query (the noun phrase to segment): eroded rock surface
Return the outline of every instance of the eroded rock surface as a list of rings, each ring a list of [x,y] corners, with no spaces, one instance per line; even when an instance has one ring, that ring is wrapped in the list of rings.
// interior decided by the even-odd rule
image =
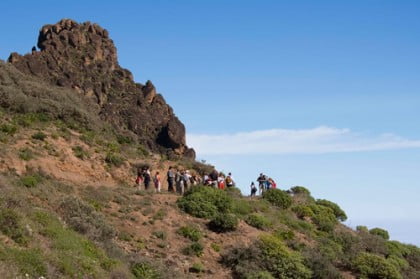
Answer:
[[[191,158],[195,158],[195,152],[186,146],[185,127],[175,115],[172,109],[165,101],[162,95],[158,94],[156,89],[151,81],[147,81],[145,85],[134,82],[131,72],[119,66],[117,56],[117,50],[107,31],[98,25],[88,22],[80,24],[70,19],[64,19],[55,24],[43,26],[40,31],[37,44],[39,51],[33,50],[30,54],[22,55],[15,53],[10,54],[8,61],[21,71],[27,74],[33,75],[52,84],[73,89],[86,97],[87,101],[92,103],[92,109],[96,109],[103,119],[111,123],[118,129],[128,129],[137,135],[139,141],[154,151],[165,152]]]

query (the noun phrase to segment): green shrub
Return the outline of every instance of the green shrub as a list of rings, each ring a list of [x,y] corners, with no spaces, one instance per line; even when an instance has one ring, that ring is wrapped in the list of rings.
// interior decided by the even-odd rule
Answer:
[[[20,183],[24,186],[28,188],[32,188],[37,186],[38,184],[42,182],[42,177],[38,174],[32,174],[34,175],[29,175],[21,177],[20,179]]]
[[[235,198],[239,198],[243,197],[240,189],[236,187],[227,187],[225,190],[229,196],[230,194],[230,196]]]
[[[195,263],[190,267],[189,271],[193,273],[201,273],[205,271],[205,268],[203,264],[201,263]]]
[[[201,239],[202,238],[202,234],[198,228],[191,226],[184,226],[179,229],[178,229],[177,233],[183,236],[184,237],[189,239],[193,241],[197,241]]]
[[[130,144],[134,142],[134,141],[131,137],[118,134],[116,135],[117,141],[118,143],[122,145],[123,144]]]
[[[134,278],[143,279],[160,279],[161,277],[158,271],[150,264],[145,262],[140,262],[142,263],[134,263],[131,268],[132,274],[136,277]]]
[[[366,253],[362,253],[354,260],[354,267],[357,272],[361,274],[361,278],[369,278],[390,279],[403,279],[397,268],[390,263],[383,257],[377,255]]]
[[[314,212],[314,217],[313,215],[312,220],[317,226],[320,230],[328,232],[332,231],[337,223],[337,220],[333,210],[329,207],[327,207],[320,205],[311,205],[310,207],[313,212]]]
[[[245,220],[246,223],[258,229],[263,230],[270,228],[272,225],[270,221],[265,217],[261,215],[257,214],[251,214],[250,216],[249,214]]]
[[[238,215],[239,216],[245,216],[253,212],[253,208],[251,206],[249,201],[245,199],[242,198],[238,198],[233,200],[233,205],[232,212]]]
[[[64,276],[62,277],[77,278],[81,278],[87,274],[98,278],[105,270],[109,270],[118,263],[117,262],[107,257],[104,251],[99,248],[93,243],[71,229],[64,227],[60,220],[51,213],[43,211],[36,211],[33,218],[38,223],[40,227],[39,231],[44,237],[48,238],[51,244],[52,251],[49,257],[54,259],[54,265]]]
[[[362,232],[367,233],[369,232],[368,228],[365,226],[360,225],[356,227],[356,229],[358,232]]]
[[[220,252],[221,250],[221,246],[215,243],[213,243],[212,242],[211,247],[215,252]]]
[[[78,146],[74,146],[72,149],[75,156],[80,159],[83,160],[87,158],[89,158],[89,154],[82,146],[76,145]]]
[[[199,187],[194,187],[190,190],[186,192],[184,196],[177,201],[178,206],[184,211],[196,217],[210,219],[214,217],[220,213],[227,213],[232,211],[233,206],[233,202],[232,198],[227,195],[226,192],[215,188],[202,186],[197,186]]]
[[[324,206],[332,209],[336,218],[340,221],[344,221],[347,220],[347,217],[345,213],[337,204],[327,200],[323,199],[320,199],[316,201],[316,204]]]
[[[274,277],[269,272],[265,271],[256,271],[258,272],[253,272],[247,275],[246,275],[245,279],[274,279]]]
[[[208,225],[211,230],[220,233],[232,231],[236,230],[236,229],[238,225],[238,219],[234,214],[226,213],[222,213],[217,215],[212,219],[211,220]]]
[[[295,186],[290,189],[293,194],[304,194],[309,196],[311,195],[310,191],[306,188],[302,186]]]
[[[113,165],[117,167],[119,167],[124,163],[124,159],[120,156],[112,152],[108,152],[105,158],[105,162],[109,164],[109,165]]]
[[[202,244],[198,242],[193,242],[193,243],[189,245],[184,248],[183,247],[182,253],[185,255],[191,256],[195,256],[199,257],[203,255],[203,252],[204,248]]]
[[[374,228],[370,230],[369,231],[370,234],[379,236],[386,240],[389,240],[389,235],[388,231],[385,230],[380,228]]]
[[[269,272],[272,277],[282,279],[307,279],[311,278],[311,272],[303,263],[303,258],[296,252],[291,251],[284,245],[282,241],[275,237],[270,235],[263,235],[255,243],[248,247],[238,247],[230,250],[222,256],[222,262],[233,270],[234,274],[239,278],[247,278],[248,275],[258,273],[261,271]],[[266,273],[264,277],[250,277],[253,278],[269,278]]]
[[[269,189],[263,193],[263,198],[267,200],[272,204],[281,208],[286,209],[290,207],[292,203],[292,200],[288,193],[284,191],[277,189]]]
[[[295,212],[298,218],[303,219],[306,217],[314,217],[314,213],[311,208],[310,206],[304,205],[296,205],[292,207],[292,211]]]
[[[8,257],[10,261],[16,264],[22,274],[29,274],[36,278],[47,275],[47,267],[45,263],[45,259],[40,249],[7,249]]]
[[[14,135],[17,131],[17,127],[15,125],[9,124],[1,124],[0,127],[0,131],[8,135]]]
[[[312,279],[326,279],[324,278],[333,279],[344,279],[340,272],[333,264],[332,260],[324,256],[321,252],[316,249],[307,249],[302,253],[305,259],[305,265],[311,269],[312,273]]]
[[[115,236],[115,231],[106,221],[103,215],[98,212],[90,205],[75,197],[66,197],[60,204],[59,211],[64,219],[70,227],[79,232],[86,235],[91,239],[96,240],[109,240]]]
[[[28,238],[23,227],[21,223],[21,218],[14,210],[6,208],[2,208],[4,209],[0,209],[0,231],[5,235],[9,237],[17,243],[20,244],[25,244],[28,242]]]
[[[20,149],[18,154],[19,158],[25,161],[28,161],[34,158],[35,156],[34,152],[30,149],[26,147],[21,149]]]
[[[42,132],[39,131],[32,135],[32,138],[36,140],[44,141],[47,137],[47,135]]]

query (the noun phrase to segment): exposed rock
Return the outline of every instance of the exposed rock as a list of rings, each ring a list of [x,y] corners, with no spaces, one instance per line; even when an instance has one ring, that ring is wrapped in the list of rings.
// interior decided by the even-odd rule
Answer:
[[[169,149],[179,155],[194,159],[195,151],[186,147],[185,134],[185,127],[174,114],[171,108],[157,91],[151,81],[147,81],[145,85],[135,83],[131,72],[118,66],[117,51],[107,31],[98,25],[87,22],[81,24],[69,19],[64,19],[53,25],[45,25],[40,29],[37,46],[41,51],[32,50],[32,53],[22,56],[16,53],[11,54],[8,61],[24,73],[33,75],[55,85],[74,89],[76,93],[83,94],[87,99],[98,111],[102,118],[110,122],[120,129],[128,129],[135,133],[140,141],[154,151],[164,152]]]

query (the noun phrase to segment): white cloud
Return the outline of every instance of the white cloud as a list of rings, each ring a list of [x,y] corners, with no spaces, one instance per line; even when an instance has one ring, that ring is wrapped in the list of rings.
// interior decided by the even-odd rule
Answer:
[[[188,134],[187,137],[188,144],[194,148],[199,155],[236,154],[315,154],[345,152],[353,152],[382,150],[412,148],[420,148],[420,140],[410,140],[391,134],[374,135],[374,136],[355,133],[348,129],[341,129],[330,127],[322,126],[311,129],[294,130],[290,129],[275,129],[217,135],[195,134]]]

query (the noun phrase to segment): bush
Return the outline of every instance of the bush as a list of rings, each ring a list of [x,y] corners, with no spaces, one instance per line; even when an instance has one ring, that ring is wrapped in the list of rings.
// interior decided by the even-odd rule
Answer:
[[[360,274],[362,278],[397,279],[403,279],[397,268],[390,263],[384,258],[378,255],[371,254],[367,253],[361,253],[354,262],[354,267],[356,271]]]
[[[19,158],[25,161],[28,161],[34,158],[35,156],[34,152],[31,149],[27,148],[23,148],[21,149],[20,149],[18,154]]]
[[[203,255],[203,252],[204,248],[202,244],[198,242],[193,242],[193,243],[189,245],[184,248],[183,247],[182,253],[185,255],[191,256],[195,256],[199,257]]]
[[[20,244],[26,244],[28,241],[25,231],[22,225],[21,224],[21,218],[14,210],[5,208],[6,209],[0,209],[0,231],[5,235],[9,237],[17,243]]]
[[[83,160],[87,158],[89,158],[89,153],[82,147],[78,145],[76,147],[75,145],[72,149],[75,156],[80,159]]]
[[[324,279],[326,278],[331,279],[343,279],[343,277],[338,269],[333,265],[331,260],[322,255],[320,252],[315,249],[309,249],[305,251],[304,250],[303,254],[305,258],[305,262],[306,266],[310,268],[313,273],[311,279]]]
[[[380,228],[374,228],[370,230],[369,231],[370,234],[379,236],[386,240],[389,240],[389,235],[388,231],[385,230]]]
[[[32,138],[36,140],[44,141],[46,139],[47,135],[42,132],[41,133],[40,131],[32,135]]]
[[[247,275],[246,275],[245,279],[274,279],[274,278],[269,272],[265,271],[258,271],[256,272],[251,273]]]
[[[246,223],[258,229],[263,230],[267,229],[272,226],[271,222],[266,218],[263,216],[256,214],[251,214],[250,216],[249,214],[245,220]]]
[[[238,218],[234,215],[229,213],[225,213],[223,214],[219,214],[210,221],[208,225],[211,230],[220,233],[232,231],[236,230],[238,223]]]
[[[297,217],[301,219],[303,219],[306,217],[314,217],[314,213],[311,208],[310,206],[304,205],[297,205],[292,207],[292,211],[295,212]]]
[[[3,124],[1,125],[0,126],[0,131],[8,135],[14,135],[17,131],[17,127],[15,125],[7,124]]]
[[[333,210],[331,208],[320,205],[311,205],[310,207],[313,212],[314,212],[314,216],[312,217],[312,221],[317,225],[318,229],[328,232],[332,231],[337,223],[337,220]]]
[[[205,271],[205,268],[203,264],[201,263],[195,263],[191,266],[193,267],[190,267],[189,271],[193,273],[201,273]]]
[[[311,195],[310,191],[306,188],[302,186],[295,186],[290,189],[293,194],[304,194],[309,196]]]
[[[347,217],[344,211],[335,203],[327,200],[321,199],[320,199],[316,201],[316,204],[324,206],[332,209],[336,218],[340,221],[344,221],[347,220]]]
[[[38,184],[42,182],[42,178],[39,174],[36,174],[32,175],[28,175],[20,178],[20,183],[24,186],[28,188],[33,188],[37,186]]]
[[[194,187],[190,190],[186,192],[184,196],[177,201],[178,206],[184,211],[196,217],[210,219],[215,217],[220,213],[227,213],[232,211],[233,206],[233,202],[232,198],[227,195],[226,192],[221,190],[210,187],[202,186],[197,186],[199,187]]]
[[[39,249],[8,249],[7,251],[9,255],[8,256],[12,262],[16,263],[19,269],[22,274],[29,274],[35,278],[47,275],[47,269],[44,257],[42,253]]]
[[[59,211],[66,222],[75,230],[83,234],[87,235],[90,239],[97,240],[108,240],[114,237],[116,233],[114,229],[107,223],[103,215],[95,211],[92,206],[75,197],[66,197],[61,203],[59,207]]]
[[[234,274],[240,278],[248,278],[247,276],[252,274],[253,278],[268,278],[267,271],[273,278],[288,279],[307,279],[311,278],[311,271],[303,265],[303,260],[299,254],[290,250],[284,245],[282,241],[275,237],[270,235],[264,235],[248,248],[239,247],[232,249],[222,256],[222,262],[226,265],[233,269]],[[265,277],[255,277],[258,272],[262,276],[261,271],[266,271],[263,273]]]
[[[292,200],[288,193],[284,191],[277,189],[269,189],[263,193],[263,198],[270,202],[272,204],[279,207],[286,209],[290,207],[292,203]]]
[[[124,163],[124,159],[120,156],[115,154],[116,153],[108,152],[105,158],[105,162],[109,164],[109,165],[113,165],[117,167],[119,167]]]
[[[143,279],[157,279],[161,278],[161,277],[159,273],[151,264],[144,262],[140,263],[134,263],[131,268],[132,274],[136,277],[134,278]]]
[[[186,238],[187,238],[193,241],[197,241],[201,239],[202,238],[202,234],[199,229],[196,228],[191,226],[183,226],[176,232],[179,234]]]

